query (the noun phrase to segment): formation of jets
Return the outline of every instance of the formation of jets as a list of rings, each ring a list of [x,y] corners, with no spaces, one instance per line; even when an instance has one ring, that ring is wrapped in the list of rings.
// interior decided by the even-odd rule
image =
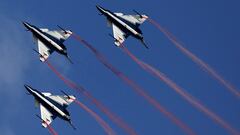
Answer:
[[[40,107],[41,116],[37,115],[41,120],[43,127],[47,128],[55,118],[58,117],[66,121],[68,121],[71,126],[75,129],[71,122],[70,115],[66,108],[76,99],[74,96],[70,96],[63,92],[64,96],[54,95],[50,94],[52,93],[47,93],[41,92],[27,85],[24,85],[30,95],[34,96],[36,105]],[[55,51],[64,56],[72,63],[68,56],[67,49],[63,43],[66,40],[72,35],[72,31],[63,29],[59,26],[60,30],[49,30],[45,28],[39,28],[24,21],[23,24],[27,30],[31,32],[34,40],[38,47],[38,50],[33,50],[38,53],[40,57],[40,61],[42,62],[46,61],[51,54]],[[135,11],[136,15],[125,15],[122,13],[114,13],[108,10],[107,10],[100,6],[96,6],[102,15],[106,16],[109,25],[112,25],[113,31],[113,37],[115,41],[115,46],[121,46],[125,40],[130,36],[132,36],[141,41],[146,48],[148,48],[144,41],[143,37],[142,32],[139,27],[148,17],[146,15],[142,15]]]

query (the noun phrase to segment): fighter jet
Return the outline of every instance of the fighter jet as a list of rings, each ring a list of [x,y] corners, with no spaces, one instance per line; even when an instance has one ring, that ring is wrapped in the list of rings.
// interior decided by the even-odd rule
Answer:
[[[68,56],[66,47],[64,46],[63,42],[71,36],[72,32],[69,30],[65,30],[59,26],[58,27],[62,30],[55,30],[51,31],[47,29],[43,28],[39,28],[26,22],[23,22],[23,24],[27,29],[28,31],[32,32],[35,43],[38,45],[38,51],[34,50],[40,55],[40,61],[44,62],[54,51],[56,51],[61,54],[63,55],[72,63]]]
[[[131,35],[136,38],[140,40],[147,49],[148,47],[145,43],[142,35],[142,31],[139,28],[139,27],[148,17],[149,16],[139,14],[139,13],[134,10],[134,12],[138,15],[126,15],[122,13],[114,13],[109,10],[105,9],[102,7],[98,5],[97,4],[97,9],[102,13],[100,14],[106,16],[109,26],[111,26],[112,24],[113,30],[113,37],[115,40],[115,44],[116,46],[120,46],[125,40],[129,35]]]
[[[65,94],[64,96],[54,95],[53,95],[50,93],[43,93],[27,85],[24,85],[30,95],[32,95],[35,99],[35,105],[40,107],[41,115],[41,117],[37,115],[42,121],[42,126],[46,128],[47,127],[48,127],[55,118],[58,117],[66,121],[68,121],[71,126],[75,129],[76,129],[72,124],[69,113],[66,109],[70,103],[71,104],[76,98],[74,96],[70,96]]]

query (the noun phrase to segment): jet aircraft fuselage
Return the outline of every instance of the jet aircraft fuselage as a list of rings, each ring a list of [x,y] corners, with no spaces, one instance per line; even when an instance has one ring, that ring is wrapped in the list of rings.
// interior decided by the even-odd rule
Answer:
[[[45,32],[37,27],[26,22],[23,22],[23,24],[28,30],[32,32],[33,36],[38,39],[43,43],[49,48],[52,50],[56,51],[61,54],[67,57],[67,50],[64,44],[54,37]]]
[[[142,32],[139,28],[137,24],[137,26],[130,23],[123,19],[119,17],[115,14],[109,10],[105,9],[100,6],[96,6],[97,8],[102,14],[106,16],[109,21],[113,23],[123,31],[123,32],[128,33],[129,33],[136,38],[142,41],[143,39]]]
[[[59,117],[69,122],[71,121],[69,112],[68,112],[64,106],[62,106],[53,100],[43,94],[37,90],[27,85],[25,85],[25,87],[29,93],[30,94],[34,97],[37,102],[43,106],[54,115]]]

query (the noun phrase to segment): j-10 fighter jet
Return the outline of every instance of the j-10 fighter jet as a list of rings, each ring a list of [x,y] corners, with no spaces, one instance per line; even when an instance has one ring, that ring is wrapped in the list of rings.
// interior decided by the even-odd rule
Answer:
[[[35,104],[40,107],[41,115],[41,116],[36,115],[42,120],[42,126],[46,128],[47,127],[48,127],[55,118],[58,117],[66,121],[68,121],[71,126],[75,129],[76,129],[72,124],[69,113],[66,109],[70,103],[71,104],[76,98],[74,96],[70,96],[62,92],[66,95],[62,96],[57,95],[53,95],[50,93],[43,93],[27,85],[24,85],[30,95],[32,95],[35,99]]]
[[[68,56],[66,47],[64,46],[63,42],[71,36],[72,32],[69,30],[65,30],[62,28],[58,26],[61,30],[55,30],[51,31],[47,29],[39,28],[26,22],[23,22],[23,24],[27,29],[27,30],[32,32],[35,43],[38,45],[38,51],[34,50],[40,55],[40,61],[44,62],[51,54],[52,53],[55,51],[63,55],[72,63]]]
[[[109,25],[112,25],[113,29],[113,38],[115,39],[115,43],[118,47],[119,46],[124,42],[127,37],[131,35],[136,38],[140,40],[146,48],[148,48],[144,41],[142,34],[142,32],[139,28],[139,27],[148,17],[149,16],[139,14],[139,13],[134,10],[134,12],[138,15],[126,15],[122,13],[114,13],[109,10],[103,8],[103,7],[96,5],[97,9],[102,13],[100,14],[106,16],[107,20]]]

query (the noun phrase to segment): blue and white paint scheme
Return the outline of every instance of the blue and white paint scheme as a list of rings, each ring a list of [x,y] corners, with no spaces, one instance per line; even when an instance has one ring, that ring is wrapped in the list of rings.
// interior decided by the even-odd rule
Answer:
[[[122,44],[129,35],[131,35],[136,38],[140,40],[146,48],[148,48],[145,43],[142,35],[142,31],[139,28],[140,25],[144,22],[145,22],[148,17],[149,16],[139,14],[135,11],[138,14],[136,15],[126,15],[122,13],[114,13],[109,10],[105,9],[102,7],[98,5],[97,4],[97,8],[101,13],[102,15],[106,16],[109,26],[113,25],[112,26],[113,30],[113,36],[115,39],[115,45],[118,46],[122,45]]]
[[[35,43],[38,45],[38,52],[40,55],[40,61],[44,62],[51,54],[52,53],[55,51],[67,57],[67,59],[71,61],[68,56],[67,51],[67,49],[63,43],[63,42],[71,36],[72,32],[69,30],[53,30],[51,31],[47,29],[43,28],[39,28],[26,22],[23,22],[23,24],[27,29],[27,30],[32,32]]]
[[[46,128],[49,124],[50,125],[53,120],[57,117],[69,122],[72,125],[69,112],[65,109],[76,99],[74,96],[63,95],[65,96],[53,95],[50,93],[43,93],[27,85],[24,85],[30,95],[31,94],[35,99],[35,104],[40,107],[42,123],[42,126]],[[74,129],[74,126],[73,127]]]

